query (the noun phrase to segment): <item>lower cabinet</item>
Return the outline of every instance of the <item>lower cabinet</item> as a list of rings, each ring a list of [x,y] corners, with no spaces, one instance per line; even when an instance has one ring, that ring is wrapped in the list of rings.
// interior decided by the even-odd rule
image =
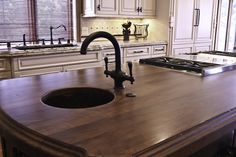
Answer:
[[[11,70],[10,59],[8,58],[0,58],[0,79],[12,78],[11,77]]]
[[[150,58],[152,53],[152,47],[150,46],[144,46],[140,47],[134,47],[124,48],[124,62],[131,61],[139,61],[139,59],[144,58]]]
[[[179,55],[187,53],[191,53],[203,51],[211,51],[212,49],[212,44],[210,43],[200,43],[198,44],[186,44],[172,45],[172,54],[170,55]]]
[[[167,54],[167,46],[165,45],[155,45],[153,46],[152,47],[152,53],[151,57],[155,57],[166,56]]]
[[[82,55],[78,53],[55,54],[47,55],[36,56],[26,57],[21,57],[13,58],[13,66],[12,71],[13,77],[22,77],[35,75],[39,75],[58,72],[68,71],[82,69],[86,68],[97,67],[102,65],[101,60],[102,60],[101,53],[99,52],[93,52],[95,53],[90,53],[86,55]]]
[[[29,76],[46,74],[59,72],[63,72],[87,68],[100,67],[104,66],[104,57],[108,57],[109,63],[109,67],[114,68],[115,62],[115,53],[114,49],[105,49],[100,51],[94,51],[90,52],[85,55],[81,55],[80,53],[76,52],[69,52],[57,54],[49,54],[29,56],[15,57],[4,58],[0,58],[0,79],[10,78],[15,77],[24,77]],[[138,61],[142,58],[147,58],[165,56],[167,52],[166,53],[167,44],[156,44],[158,45],[142,46],[137,46],[121,48],[121,62],[122,64],[128,61]]]

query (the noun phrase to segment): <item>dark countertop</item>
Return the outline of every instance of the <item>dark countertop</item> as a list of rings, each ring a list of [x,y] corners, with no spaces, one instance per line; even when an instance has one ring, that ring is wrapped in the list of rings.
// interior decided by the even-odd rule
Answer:
[[[208,135],[218,131],[236,121],[234,108],[236,107],[236,71],[232,71],[204,78],[146,65],[141,65],[135,64],[134,69],[135,82],[133,86],[126,82],[126,89],[122,91],[114,91],[113,86],[113,80],[104,76],[103,72],[103,68],[94,68],[71,72],[13,79],[0,81],[0,101],[1,109],[16,122],[41,134],[59,141],[86,149],[89,155],[109,157],[114,156],[126,157],[131,156],[141,156],[145,157],[149,155],[158,156],[165,156],[182,149]],[[61,88],[74,87],[88,87],[86,86],[101,88],[109,90],[115,93],[116,97],[111,103],[92,108],[82,109],[64,109],[51,107],[41,103],[41,96],[50,91]],[[204,145],[204,144],[188,151],[183,151],[181,157],[193,152]],[[124,96],[128,91],[137,94],[137,97],[131,98]]]

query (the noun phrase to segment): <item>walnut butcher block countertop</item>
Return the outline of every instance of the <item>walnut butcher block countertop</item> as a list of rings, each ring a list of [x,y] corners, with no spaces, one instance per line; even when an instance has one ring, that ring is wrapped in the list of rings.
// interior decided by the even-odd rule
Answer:
[[[0,101],[1,109],[16,122],[41,134],[68,144],[80,147],[85,149],[89,156],[102,156],[107,157],[118,156],[122,157],[135,156],[175,156],[176,152],[182,156],[189,155],[204,146],[207,142],[198,145],[197,142],[207,137],[209,142],[218,136],[217,131],[221,132],[228,131],[227,128],[234,124],[236,119],[234,108],[236,107],[236,71],[227,72],[203,78],[201,77],[173,71],[146,65],[134,64],[133,71],[136,80],[133,86],[125,81],[126,88],[122,91],[114,91],[113,86],[113,79],[104,77],[103,68],[86,69],[78,71],[6,80],[0,81]],[[52,107],[45,105],[41,102],[41,97],[46,93],[52,90],[70,87],[95,87],[109,90],[115,93],[116,97],[112,102],[98,107],[83,109],[65,109]],[[134,98],[124,96],[131,91],[138,96]],[[184,150],[189,146],[195,144],[192,149]]]

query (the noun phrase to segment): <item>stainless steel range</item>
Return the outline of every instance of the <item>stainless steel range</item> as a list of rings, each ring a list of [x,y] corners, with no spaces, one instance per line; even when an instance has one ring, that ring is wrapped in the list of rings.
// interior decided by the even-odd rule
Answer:
[[[194,56],[192,56],[187,59],[182,59],[187,57],[185,56],[184,58],[182,55],[182,58],[166,57],[160,57],[144,59],[140,59],[140,63],[143,64],[147,64],[161,67],[173,69],[178,71],[191,73],[194,74],[201,76],[206,76],[219,73],[236,69],[236,64],[221,64],[210,62],[199,61],[199,58],[196,58],[196,55],[195,58],[196,59],[190,58]],[[199,57],[202,58],[202,57],[203,56]]]

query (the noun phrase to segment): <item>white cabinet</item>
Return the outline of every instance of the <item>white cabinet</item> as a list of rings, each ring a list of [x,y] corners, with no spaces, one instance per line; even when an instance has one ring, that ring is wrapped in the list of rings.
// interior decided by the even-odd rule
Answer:
[[[139,1],[135,0],[127,0],[129,1],[125,0],[120,0],[120,6],[119,4],[120,8],[120,15],[134,15],[134,16],[138,15],[139,11],[139,4],[137,2]]]
[[[136,17],[141,18],[148,17],[152,17],[156,16],[156,0],[83,0],[84,15],[82,16],[87,17]]]
[[[10,63],[10,59],[8,58],[0,58],[0,79],[11,78],[11,74]]]
[[[138,46],[125,48],[123,49],[124,55],[124,62],[131,61],[139,61],[139,59],[155,57],[166,56],[167,52],[167,45],[163,44],[156,44],[158,45],[144,46]]]
[[[186,45],[186,50],[190,51],[191,52],[196,51],[199,49],[194,47],[199,47],[201,43],[205,45],[209,45],[208,48],[212,48],[214,29],[216,17],[215,10],[216,6],[216,1],[214,0],[171,0],[171,16],[170,20],[171,44],[170,42],[172,53],[174,54],[177,49],[179,50],[180,47],[184,48],[184,45]],[[194,45],[197,44],[196,46]]]
[[[156,4],[157,6],[156,2],[158,1],[154,0],[139,0],[139,15],[142,16],[155,16],[156,14]]]
[[[95,8],[96,14],[101,15],[118,15],[118,0],[96,0],[96,5],[95,3],[96,9]]]
[[[152,53],[151,57],[155,57],[166,56],[167,54],[167,46],[165,45],[155,45],[153,46],[152,47]]]
[[[120,15],[124,15],[145,16],[155,16],[156,14],[156,0],[128,0],[130,1],[124,0],[120,0]]]
[[[51,73],[67,71],[81,69],[95,67],[101,66],[102,65],[101,60],[102,60],[100,52],[93,52],[95,53],[90,53],[86,55],[82,55],[78,53],[57,54],[45,55],[36,56],[22,57],[13,58],[13,65],[12,69],[13,77],[21,77],[34,75],[38,75]]]
[[[118,3],[119,5],[118,0],[83,0],[83,16],[86,17],[105,16],[113,16],[118,15],[118,8],[119,10]]]
[[[151,56],[152,51],[152,47],[150,46],[142,46],[140,47],[134,47],[124,48],[124,62],[131,61],[139,61],[139,59],[144,58],[150,58]]]

